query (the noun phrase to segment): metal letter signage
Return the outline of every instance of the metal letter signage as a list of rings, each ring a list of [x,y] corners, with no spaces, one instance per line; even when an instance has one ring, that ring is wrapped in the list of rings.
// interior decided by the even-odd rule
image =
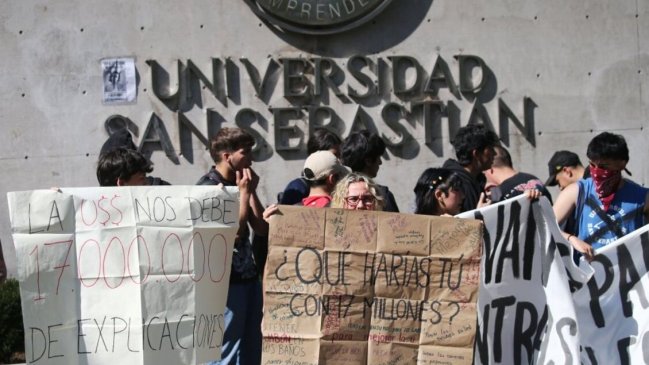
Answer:
[[[306,0],[245,0],[254,12],[263,19],[267,20],[277,27],[290,31],[307,34],[329,34],[341,32],[354,28],[370,20],[383,10],[393,0],[322,0],[318,1]]]

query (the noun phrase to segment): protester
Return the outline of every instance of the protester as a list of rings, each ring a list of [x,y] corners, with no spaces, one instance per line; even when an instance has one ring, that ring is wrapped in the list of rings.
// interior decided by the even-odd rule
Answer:
[[[622,176],[629,159],[629,153],[625,139],[620,135],[604,132],[591,139],[587,149],[587,155],[590,161],[590,177],[569,185],[561,191],[553,207],[557,220],[560,225],[569,217],[573,216],[576,222],[576,234],[563,232],[564,237],[572,246],[589,260],[593,258],[594,250],[602,247],[643,226],[649,216],[649,190]]]
[[[350,173],[340,180],[336,186],[333,195],[332,207],[353,210],[384,210],[384,199],[380,194],[380,186],[374,183],[370,177],[357,173]]]
[[[336,156],[331,151],[316,151],[308,157],[304,164],[303,175],[309,186],[309,195],[303,199],[300,203],[305,206],[320,207],[326,207],[330,205],[331,201],[331,194],[337,182],[348,173],[347,169],[341,164]]]
[[[342,142],[338,136],[332,132],[322,128],[314,131],[307,143],[307,151],[309,156],[318,151],[329,151],[337,157],[340,157],[340,146]],[[286,187],[282,193],[278,194],[278,200],[279,204],[289,205],[293,205],[300,202],[309,195],[309,187],[306,178],[303,177],[292,180]]]
[[[214,185],[235,186],[239,187],[240,201],[239,228],[235,240],[227,302],[225,312],[225,333],[221,350],[222,356],[221,364],[258,364],[261,360],[261,350],[262,290],[249,233],[248,222],[256,234],[263,236],[268,235],[268,225],[263,218],[263,209],[256,192],[259,178],[251,167],[251,156],[255,138],[240,128],[223,128],[210,140],[210,153],[215,163],[208,173],[198,181],[197,185]]]
[[[386,147],[381,137],[374,133],[367,131],[361,131],[350,134],[343,143],[342,148],[342,158],[343,164],[351,168],[353,172],[363,174],[373,179],[377,176],[379,168],[382,163],[381,156],[385,153]],[[381,195],[384,199],[383,211],[391,212],[400,212],[393,195],[390,191],[387,186],[377,185]]]
[[[513,168],[512,158],[509,152],[502,146],[499,145],[494,147],[495,154],[492,167],[484,171],[487,182],[485,188],[492,203],[494,203],[514,197],[523,194],[526,190],[535,189],[539,190],[542,195],[552,202],[551,195],[543,185],[543,182],[533,175],[523,172],[519,172]]]
[[[457,160],[449,159],[443,164],[443,168],[450,169],[457,173],[461,180],[461,189],[464,195],[464,199],[462,207],[462,212],[472,210],[477,208],[479,202],[488,203],[487,198],[484,192],[486,181],[483,171],[491,167],[495,153],[493,148],[499,144],[499,138],[495,133],[482,124],[470,124],[459,129],[452,143],[456,153]]]
[[[548,163],[549,176],[545,184],[547,186],[559,186],[560,191],[564,189],[569,185],[577,182],[578,180],[587,178],[590,176],[588,168],[584,168],[577,154],[570,151],[562,150],[554,153]],[[570,215],[561,225],[562,230],[566,233],[576,235],[577,231],[576,223],[574,215]]]
[[[338,181],[348,173],[348,170],[341,164],[336,156],[331,151],[316,151],[309,156],[305,162],[302,174],[309,185],[309,193],[307,197],[303,198],[301,202],[294,204],[310,207],[315,207],[322,208],[330,206],[332,199],[331,195]],[[263,216],[268,223],[270,216],[278,212],[279,209],[277,204],[272,204],[264,211]]]
[[[121,148],[133,151],[137,151],[137,148],[134,143],[131,136],[130,132],[126,129],[120,129],[111,134],[104,144],[102,145],[99,156],[100,160],[105,154]],[[165,181],[158,177],[146,176],[146,185],[170,185],[170,182]]]
[[[584,168],[577,154],[570,151],[562,150],[554,153],[548,163],[549,176],[545,183],[546,186],[554,186],[558,185],[560,190],[564,189],[569,185],[583,178],[588,178],[590,175],[589,170]]]
[[[442,168],[427,168],[419,178],[414,189],[415,197],[415,214],[452,216],[460,213],[462,208],[462,203],[464,199],[464,194],[461,189],[461,180],[457,173],[451,170]]]
[[[124,148],[119,148],[102,155],[98,162],[96,173],[100,186],[130,186],[147,185],[146,174],[153,171],[152,163],[137,151]]]

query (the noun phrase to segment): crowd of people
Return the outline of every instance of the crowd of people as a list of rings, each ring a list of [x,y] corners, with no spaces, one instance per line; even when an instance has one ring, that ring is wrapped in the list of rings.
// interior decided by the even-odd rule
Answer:
[[[548,162],[549,176],[545,182],[530,174],[514,169],[511,156],[496,134],[483,125],[471,124],[459,129],[452,142],[457,158],[445,161],[441,167],[427,168],[420,176],[414,188],[414,214],[451,216],[511,198],[525,193],[532,200],[544,195],[553,202],[546,186],[559,186],[560,191],[553,208],[564,237],[574,248],[576,253],[592,260],[594,251],[639,228],[647,222],[649,190],[621,176],[629,160],[628,146],[622,136],[606,132],[599,134],[590,141],[587,152],[590,164],[584,168],[577,154],[569,151],[557,151]],[[388,188],[373,181],[381,165],[386,146],[378,135],[367,131],[355,132],[343,140],[333,133],[323,129],[316,130],[307,143],[308,154],[300,176],[289,182],[284,191],[278,194],[277,203],[264,208],[257,194],[260,178],[251,167],[254,138],[240,128],[222,128],[210,141],[210,154],[215,164],[196,184],[238,186],[240,193],[239,229],[236,236],[225,316],[225,333],[221,364],[244,364],[261,363],[262,286],[260,280],[270,219],[281,210],[278,204],[298,205],[316,208],[330,207],[348,209],[399,212],[396,200]],[[102,148],[97,168],[97,177],[101,186],[162,185],[169,184],[162,179],[148,176],[153,170],[151,162],[138,152],[128,131],[122,130],[112,135]]]

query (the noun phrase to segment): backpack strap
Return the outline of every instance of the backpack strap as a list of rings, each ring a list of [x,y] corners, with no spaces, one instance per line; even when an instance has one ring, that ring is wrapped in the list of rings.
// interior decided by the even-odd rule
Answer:
[[[620,226],[620,222],[615,221],[605,212],[601,208],[595,199],[590,195],[586,201],[586,202],[597,215],[605,224],[606,226],[601,228],[601,230],[611,231],[615,233],[617,237],[621,237],[625,235],[624,234]]]
[[[567,223],[573,227],[566,227],[566,230],[576,236],[579,236],[580,223],[580,219],[583,213],[583,207],[585,203],[586,187],[585,189],[584,180],[580,180],[577,182],[578,186],[578,193],[575,210],[573,212],[572,221]]]

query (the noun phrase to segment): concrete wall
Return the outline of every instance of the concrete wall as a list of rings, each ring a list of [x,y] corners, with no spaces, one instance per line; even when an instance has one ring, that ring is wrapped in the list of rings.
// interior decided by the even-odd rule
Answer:
[[[260,194],[268,204],[290,179],[298,175],[305,153],[276,151],[276,120],[269,109],[305,105],[331,107],[340,118],[337,128],[346,137],[360,105],[389,143],[402,141],[403,145],[390,149],[376,180],[392,189],[403,212],[410,209],[413,185],[424,167],[437,166],[453,155],[448,134],[470,121],[472,114],[493,125],[510,150],[519,169],[547,178],[547,161],[555,149],[571,149],[585,158],[586,143],[601,130],[624,134],[631,149],[630,169],[635,180],[645,184],[649,177],[646,165],[648,137],[646,128],[649,102],[649,2],[633,0],[516,1],[508,0],[394,0],[385,11],[365,25],[340,35],[304,36],[278,31],[259,19],[243,1],[229,0],[170,1],[166,0],[61,0],[57,1],[7,0],[0,2],[0,119],[3,131],[0,137],[0,238],[11,273],[15,266],[5,192],[60,186],[96,186],[95,168],[99,148],[108,136],[104,123],[110,115],[121,114],[134,122],[141,139],[153,112],[162,120],[179,160],[176,165],[162,150],[152,152],[156,175],[176,184],[193,184],[212,164],[199,139],[192,137],[192,147],[181,146],[178,123],[180,111],[205,135],[209,128],[235,125],[235,116],[246,107],[258,113],[240,115],[240,122],[257,131],[264,142],[254,166],[262,178]],[[330,57],[345,73],[337,79],[344,94],[350,86],[363,92],[364,87],[345,70],[352,55],[368,55],[387,76],[392,70],[391,56],[413,56],[421,66],[421,77],[426,80],[439,56],[446,63],[455,83],[460,83],[459,55],[477,55],[487,66],[466,71],[474,84],[487,80],[481,91],[455,94],[442,87],[436,95],[417,92],[409,96],[397,95],[389,77],[381,78],[381,94],[361,101],[340,99],[330,89],[321,96],[298,100],[285,99],[281,69],[270,80],[275,88],[258,98],[241,57],[245,57],[263,75],[270,59]],[[146,61],[154,60],[167,72],[172,95],[178,85],[177,60],[186,66],[189,59],[210,79],[213,57],[224,61],[231,56],[231,73],[240,75],[231,85],[227,106],[197,81],[179,85],[182,94],[178,111],[155,95],[152,81],[162,79]],[[135,56],[138,73],[138,97],[135,105],[107,106],[101,104],[102,78],[99,59],[118,56]],[[437,100],[448,107],[440,120],[425,120],[416,103]],[[502,129],[500,114],[509,112],[522,124],[520,129],[507,119]],[[308,135],[306,111],[304,121],[288,121]],[[387,123],[381,114],[390,102],[406,108],[400,117],[394,104],[387,109]],[[410,68],[403,78],[407,86],[414,83],[416,73]],[[432,133],[426,145],[426,127]]]

